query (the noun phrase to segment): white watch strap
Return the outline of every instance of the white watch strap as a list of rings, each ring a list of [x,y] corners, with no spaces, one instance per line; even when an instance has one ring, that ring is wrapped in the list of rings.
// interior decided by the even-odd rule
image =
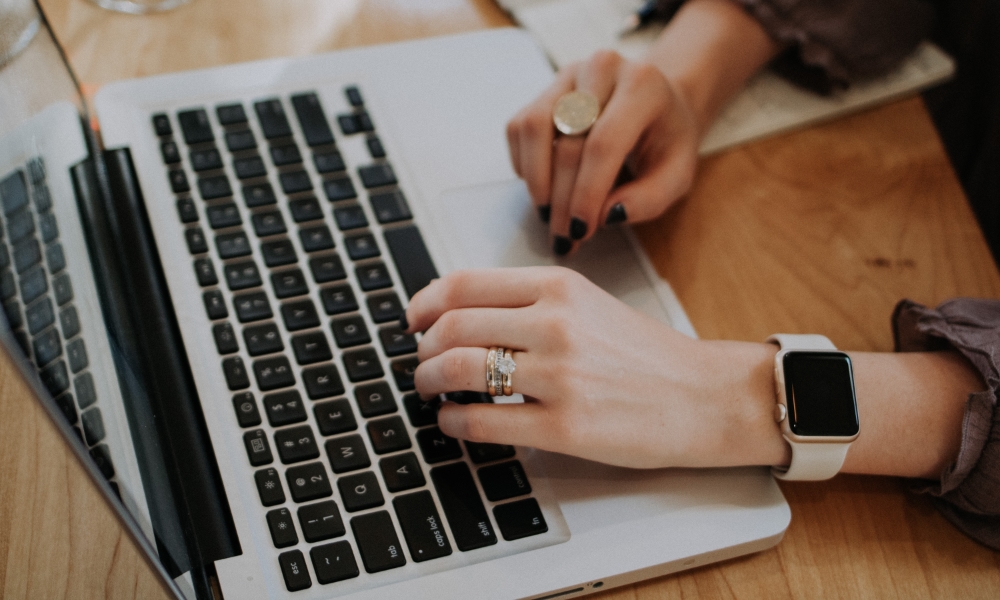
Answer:
[[[777,343],[782,350],[811,350],[816,351],[837,350],[836,346],[825,336],[817,334],[774,334],[766,340],[770,343]]]

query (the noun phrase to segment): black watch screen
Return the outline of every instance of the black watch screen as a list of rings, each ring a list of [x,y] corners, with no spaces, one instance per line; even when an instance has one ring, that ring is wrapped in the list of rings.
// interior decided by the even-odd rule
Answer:
[[[792,352],[784,354],[783,363],[789,424],[792,433],[801,436],[829,436],[844,437],[856,435],[860,430],[850,357],[842,352]]]

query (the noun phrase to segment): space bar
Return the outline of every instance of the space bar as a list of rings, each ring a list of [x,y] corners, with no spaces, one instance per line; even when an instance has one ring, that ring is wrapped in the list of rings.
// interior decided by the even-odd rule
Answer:
[[[384,237],[401,278],[408,297],[412,298],[417,292],[439,276],[418,229],[413,224],[403,227],[385,231]]]

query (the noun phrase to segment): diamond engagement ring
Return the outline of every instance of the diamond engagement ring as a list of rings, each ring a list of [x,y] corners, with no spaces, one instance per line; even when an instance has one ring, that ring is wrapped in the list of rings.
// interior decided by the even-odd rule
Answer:
[[[498,356],[496,363],[496,370],[501,376],[503,396],[508,396],[512,395],[512,375],[516,368],[516,364],[512,358],[510,349],[505,349],[504,353],[502,358]]]
[[[492,396],[512,396],[512,375],[516,368],[516,364],[512,358],[510,349],[491,347],[488,352],[486,364],[486,381],[488,393]]]
[[[566,135],[581,135],[586,133],[596,120],[600,112],[600,105],[596,96],[587,92],[579,91],[572,91],[561,96],[557,101],[553,111],[553,123],[557,130]]]

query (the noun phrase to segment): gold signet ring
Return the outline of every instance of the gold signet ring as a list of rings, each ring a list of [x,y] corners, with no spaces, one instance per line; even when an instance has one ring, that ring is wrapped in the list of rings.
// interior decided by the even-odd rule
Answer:
[[[598,100],[594,95],[587,92],[573,91],[563,95],[558,99],[553,112],[553,122],[557,130],[566,135],[580,135],[586,133],[596,120],[600,112],[600,108]]]

